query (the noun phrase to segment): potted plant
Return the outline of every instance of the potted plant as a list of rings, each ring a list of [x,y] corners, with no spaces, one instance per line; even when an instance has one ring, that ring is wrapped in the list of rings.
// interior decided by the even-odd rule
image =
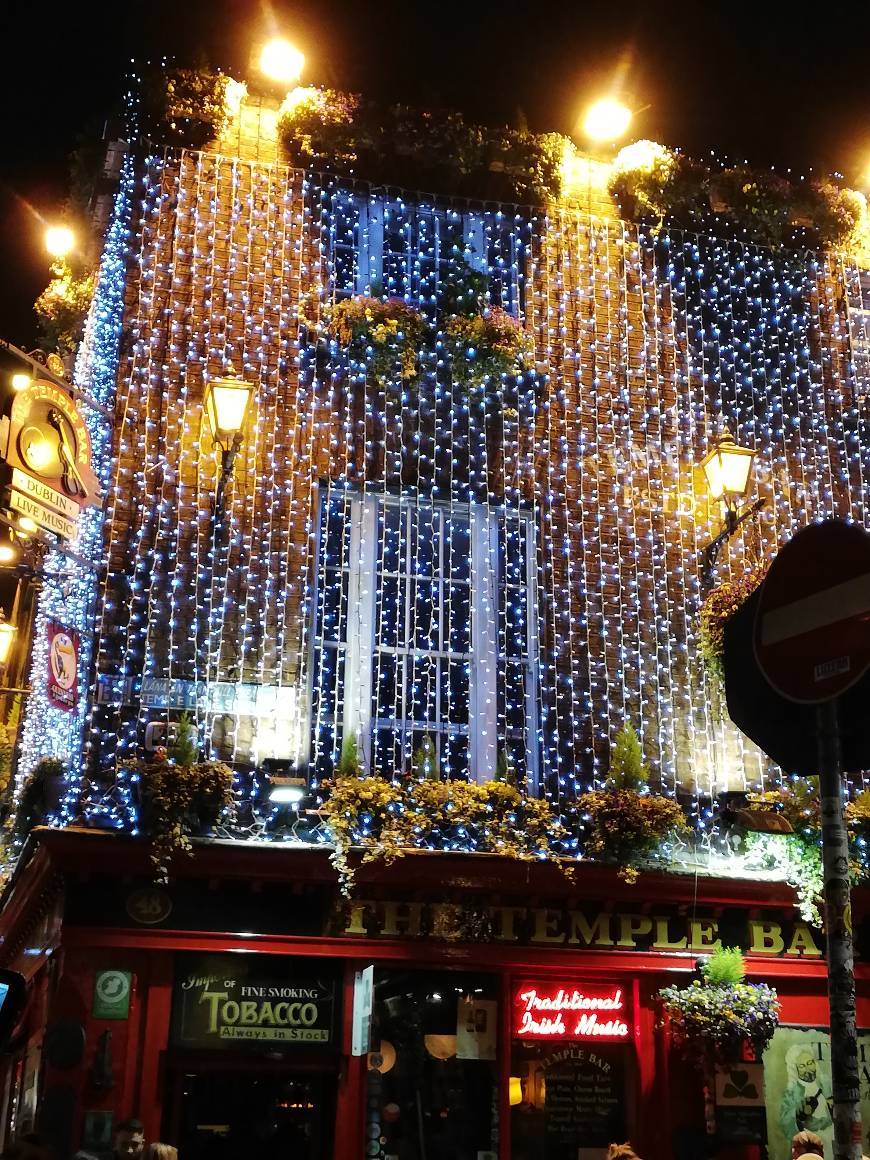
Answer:
[[[13,826],[16,836],[21,839],[25,838],[33,827],[42,823],[48,815],[55,812],[59,808],[63,798],[66,781],[66,768],[63,762],[57,758],[47,757],[40,760],[24,780],[18,799]]]
[[[704,1081],[705,1111],[709,1132],[715,1131],[713,1092],[716,1065],[738,1062],[749,1051],[760,1060],[779,1023],[779,1006],[776,990],[763,983],[745,983],[745,964],[742,952],[737,948],[719,947],[701,966],[701,976],[686,987],[664,987],[659,993],[673,1042],[700,1071]]]
[[[638,877],[638,864],[655,853],[666,838],[673,833],[688,833],[688,825],[679,804],[673,799],[653,794],[649,790],[649,771],[643,760],[639,738],[633,727],[627,722],[617,737],[612,749],[608,777],[603,788],[585,792],[579,796],[577,804],[584,828],[583,846],[588,856],[618,863],[620,877],[632,884]]]
[[[421,313],[402,299],[358,295],[339,301],[325,310],[321,328],[326,337],[333,340],[360,363],[365,363],[377,382],[385,388],[396,377],[404,384],[416,378],[419,353],[425,335],[426,325]]]
[[[764,580],[768,566],[765,562],[750,569],[742,575],[722,583],[709,592],[701,607],[699,621],[698,646],[700,657],[717,693],[721,691],[723,683],[722,661],[724,653],[724,634],[726,621],[739,610],[743,603]]]
[[[145,764],[140,770],[141,800],[140,815],[143,829],[151,838],[151,860],[158,883],[166,883],[174,854],[191,852],[190,836],[210,830],[223,815],[234,812],[233,771],[224,762],[199,760],[193,723],[185,712],[177,724],[175,740],[170,750],[158,750],[154,760]]]

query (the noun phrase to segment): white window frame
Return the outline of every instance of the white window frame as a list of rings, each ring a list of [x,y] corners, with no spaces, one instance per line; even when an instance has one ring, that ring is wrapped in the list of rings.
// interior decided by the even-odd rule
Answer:
[[[470,646],[471,650],[468,730],[470,779],[479,783],[494,777],[498,760],[498,616],[499,600],[497,566],[498,554],[499,511],[482,504],[434,504],[468,515],[470,535]],[[386,503],[403,507],[420,502],[408,496],[356,493],[347,497],[350,527],[347,629],[344,650],[342,737],[356,736],[362,768],[372,770],[375,719],[372,714],[376,619],[376,568],[379,507]],[[525,750],[527,788],[536,793],[540,778],[538,745],[539,717],[537,692],[539,651],[533,519],[529,514],[511,514],[523,521],[526,537],[528,652],[526,660]],[[314,652],[319,591],[322,581],[319,557],[315,561],[308,688],[308,719],[305,735],[311,761]],[[323,520],[323,505],[329,501],[329,491],[321,489],[318,522]]]

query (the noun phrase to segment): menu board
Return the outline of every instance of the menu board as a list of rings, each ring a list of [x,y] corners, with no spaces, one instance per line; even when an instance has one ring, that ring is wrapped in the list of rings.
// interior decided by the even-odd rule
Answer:
[[[514,1067],[523,1087],[523,1101],[513,1108],[513,1154],[517,1160],[577,1160],[578,1149],[600,1147],[626,1138],[625,1109],[625,1047],[609,1044],[598,1045],[574,1044],[560,1046],[528,1043],[515,1050]]]

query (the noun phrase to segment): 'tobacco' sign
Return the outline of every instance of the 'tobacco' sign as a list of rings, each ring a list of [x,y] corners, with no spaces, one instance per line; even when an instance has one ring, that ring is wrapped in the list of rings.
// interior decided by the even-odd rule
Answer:
[[[538,1040],[570,1040],[621,1041],[629,1038],[628,1001],[623,987],[579,984],[522,982],[515,987],[513,1003],[513,1033],[516,1038]]]

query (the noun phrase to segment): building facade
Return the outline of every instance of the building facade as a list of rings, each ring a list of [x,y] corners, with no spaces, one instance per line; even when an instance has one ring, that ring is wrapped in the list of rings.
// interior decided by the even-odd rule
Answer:
[[[669,1050],[655,995],[719,942],[746,948],[750,976],[776,983],[784,1025],[766,1063],[766,1131],[775,1157],[808,1116],[795,1110],[796,1057],[811,1059],[818,1128],[825,1122],[826,1013],[823,935],[797,911],[793,890],[737,850],[716,820],[721,794],[778,788],[786,777],[729,724],[697,647],[704,550],[719,525],[699,464],[723,427],[756,453],[753,493],[766,502],[721,554],[718,579],[741,576],[808,522],[831,515],[865,524],[870,452],[866,429],[868,285],[861,266],[842,255],[764,249],[734,240],[636,228],[589,184],[585,197],[539,209],[408,192],[296,169],[278,151],[274,107],[244,101],[220,141],[202,150],[131,149],[124,164],[75,381],[97,404],[86,411],[106,503],[82,525],[77,556],[46,568],[19,769],[21,785],[43,756],[63,757],[69,770],[17,864],[0,917],[4,961],[25,969],[33,994],[6,1072],[6,1134],[38,1122],[63,1152],[104,1148],[113,1123],[133,1113],[196,1160],[262,1145],[313,1158],[568,1160],[630,1135],[644,1156],[706,1155],[701,1081]],[[612,867],[581,861],[572,882],[548,862],[515,862],[480,853],[461,831],[390,866],[359,867],[351,897],[340,894],[321,808],[350,737],[363,771],[393,783],[415,771],[422,751],[434,777],[484,785],[502,772],[566,821],[563,855],[578,857],[577,796],[605,786],[613,742],[626,723],[640,736],[652,791],[680,802],[693,835],[670,844],[671,873],[652,868],[630,887]],[[157,886],[149,869],[137,759],[169,743],[187,713],[203,754],[233,768],[236,808]],[[337,339],[329,321],[339,303],[387,296],[412,306],[423,330],[411,367]],[[469,344],[450,358],[450,303],[469,292],[521,330],[528,351],[520,373],[494,372]],[[78,702],[60,709],[41,694],[46,625],[57,618],[82,635]],[[205,413],[208,384],[230,376],[251,385],[251,404],[227,472]],[[572,987],[615,1014],[606,1033],[544,1025],[535,1003]],[[305,778],[308,808],[287,810],[270,799],[267,759]],[[858,966],[860,1020],[870,1028],[864,965]],[[865,902],[855,901],[859,950]]]

